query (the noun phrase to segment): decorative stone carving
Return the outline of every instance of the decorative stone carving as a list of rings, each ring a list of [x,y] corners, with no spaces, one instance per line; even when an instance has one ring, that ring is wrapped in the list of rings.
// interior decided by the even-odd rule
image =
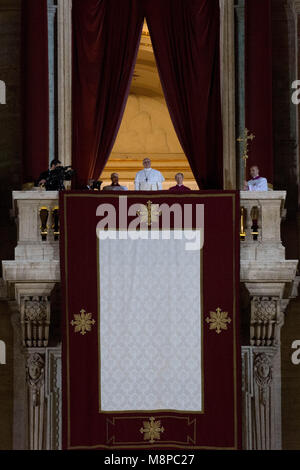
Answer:
[[[40,403],[40,390],[44,383],[44,367],[45,365],[44,360],[40,354],[35,353],[30,355],[27,361],[27,382],[32,395],[32,406],[37,407]]]
[[[26,369],[26,378],[28,390],[28,407],[29,429],[29,450],[43,450],[45,447],[45,430],[46,426],[45,419],[45,411],[46,407],[45,398],[45,350],[43,349],[37,351],[36,353],[35,350],[30,350],[27,358]]]
[[[269,356],[265,353],[260,353],[256,355],[254,362],[254,375],[255,381],[260,391],[260,400],[261,404],[266,405],[267,397],[267,392],[271,385],[272,381],[272,365]]]
[[[20,304],[21,322],[23,341],[23,345],[26,347],[47,347],[49,338],[50,312],[50,302],[48,296],[22,296]]]
[[[251,304],[251,314],[250,337],[250,344],[258,346],[269,346],[279,344],[280,338],[280,332],[278,327],[281,322],[280,299],[275,297],[253,297]]]
[[[243,408],[243,446],[245,450],[277,450],[281,449],[281,408],[280,391],[281,387],[280,362],[280,348],[259,346],[261,347],[242,346]]]

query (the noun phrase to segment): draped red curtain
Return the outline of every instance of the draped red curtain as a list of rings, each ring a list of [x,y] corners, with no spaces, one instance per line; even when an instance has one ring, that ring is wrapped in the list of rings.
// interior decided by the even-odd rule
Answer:
[[[143,22],[143,15],[140,1],[133,0],[73,0],[73,166],[77,172],[79,183],[86,182],[89,177],[98,178],[102,171],[109,156],[120,125],[127,98],[140,38]]]
[[[145,14],[152,41],[158,68],[166,100],[175,130],[192,169],[195,178],[201,189],[222,189],[223,185],[222,127],[221,116],[220,83],[220,46],[219,37],[220,25],[219,0],[145,0]]]
[[[23,181],[27,182],[36,180],[40,173],[48,168],[49,158],[49,92],[48,69],[48,30],[47,7],[47,0],[23,0],[22,7],[22,81],[23,85],[22,94],[23,147]]]
[[[85,181],[90,177],[97,178],[103,170],[111,151],[119,128],[130,86],[144,15],[148,23],[161,79],[173,124],[200,188],[207,188],[221,189],[223,180],[222,157],[222,134],[220,92],[219,53],[219,0],[104,0],[73,0],[73,164],[81,181]]]
[[[248,170],[253,165],[259,165],[261,176],[265,176],[271,182],[273,182],[273,136],[272,113],[272,36],[271,13],[271,0],[252,0],[245,2],[246,28],[245,51],[246,60],[245,75],[246,79],[245,88],[246,96],[245,100],[246,110],[246,127],[255,134],[256,138],[251,144],[251,148],[247,165]]]

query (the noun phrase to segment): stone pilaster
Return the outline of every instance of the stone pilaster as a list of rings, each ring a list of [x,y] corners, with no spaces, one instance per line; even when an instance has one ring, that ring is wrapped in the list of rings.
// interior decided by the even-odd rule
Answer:
[[[61,450],[62,446],[62,381],[61,346],[54,348],[47,348],[46,353],[46,382],[47,416],[47,433],[46,450]]]
[[[31,350],[30,348],[27,353],[26,372],[26,379],[28,394],[28,407],[29,429],[29,450],[41,450],[45,449],[46,436],[45,432],[46,426],[45,420],[46,412],[45,389],[45,349]]]
[[[236,87],[237,105],[238,113],[236,117],[236,132],[239,134],[238,137],[243,135],[246,126],[245,121],[245,0],[237,0],[235,7],[235,14],[236,36],[237,40],[236,45]],[[244,182],[244,169],[242,157],[243,151],[242,145],[241,144],[237,146],[237,165],[239,170],[238,183],[239,189],[243,188]]]
[[[57,4],[58,12],[58,71],[58,156],[63,165],[71,165],[72,125],[72,19],[71,15],[72,7],[72,0],[58,0]]]
[[[52,0],[48,0],[48,59],[49,81],[49,163],[55,158],[55,142],[56,138],[55,125],[55,59],[55,40],[54,36],[55,18],[57,7]]]
[[[242,347],[243,399],[243,446],[245,450],[270,450],[281,449],[281,398],[280,349],[273,347],[249,347]]]
[[[298,260],[285,260],[285,250],[281,240],[280,227],[286,193],[277,191],[260,193],[241,192],[241,203],[246,213],[244,231],[244,239],[241,243],[241,281],[247,289],[250,299],[249,325],[250,339],[250,346],[242,346],[243,384],[243,445],[246,450],[280,450],[282,445],[281,429],[281,329],[284,323],[284,313],[291,298],[296,297],[299,281],[296,276]],[[253,217],[257,221],[255,238],[253,234]]]
[[[236,189],[236,156],[235,123],[235,37],[234,14],[234,0],[220,0],[221,28],[221,81],[222,103],[223,139],[223,154],[224,176],[224,189]]]

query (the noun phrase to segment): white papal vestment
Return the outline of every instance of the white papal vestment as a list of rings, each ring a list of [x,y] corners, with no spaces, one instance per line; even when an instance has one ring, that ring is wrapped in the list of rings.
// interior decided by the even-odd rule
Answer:
[[[150,168],[147,169],[144,169],[140,171],[136,174],[135,181],[135,190],[162,190],[162,182],[166,180],[164,178],[160,171]]]
[[[267,179],[263,177],[259,177],[251,180],[247,182],[249,190],[250,191],[268,191],[268,186]]]

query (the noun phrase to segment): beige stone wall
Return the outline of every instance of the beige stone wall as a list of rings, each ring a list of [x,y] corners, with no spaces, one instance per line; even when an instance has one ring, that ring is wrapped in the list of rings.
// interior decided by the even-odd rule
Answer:
[[[135,95],[131,94],[129,97],[121,126],[112,153],[115,154],[129,153],[142,155],[163,154],[169,155],[174,154],[183,155],[183,151],[179,142],[172,124],[164,98],[159,96],[151,97]]]

